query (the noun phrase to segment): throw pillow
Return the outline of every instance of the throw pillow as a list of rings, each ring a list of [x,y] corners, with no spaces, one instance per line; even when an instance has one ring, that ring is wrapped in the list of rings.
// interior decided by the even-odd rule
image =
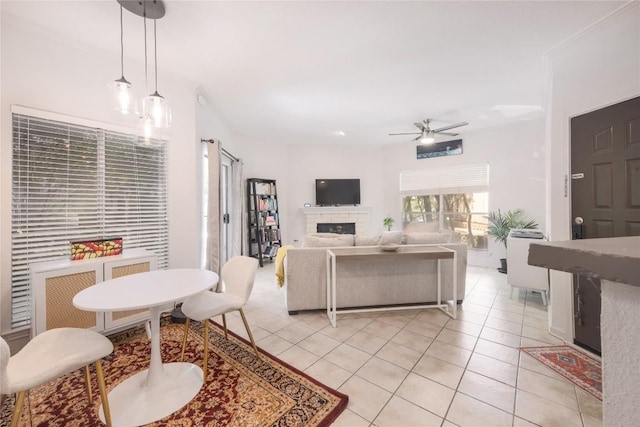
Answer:
[[[378,246],[380,242],[381,238],[381,236],[380,235],[376,236],[355,235],[355,246]]]
[[[379,244],[381,245],[398,244],[398,245],[403,243],[402,242],[403,235],[401,231],[387,231],[389,232],[384,232],[381,236]]]
[[[450,242],[451,236],[447,233],[405,233],[405,244],[429,244],[446,243]]]
[[[303,247],[333,247],[354,246],[354,235],[348,234],[340,234],[326,233],[331,235],[330,236],[318,234],[312,235],[305,235],[303,239]]]
[[[439,222],[435,221],[422,222],[414,220],[406,225],[403,231],[405,233],[413,233],[417,232],[424,233],[439,232]]]

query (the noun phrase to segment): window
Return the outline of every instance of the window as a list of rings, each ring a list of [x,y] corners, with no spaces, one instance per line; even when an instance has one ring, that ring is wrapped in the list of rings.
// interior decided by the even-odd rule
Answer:
[[[441,169],[433,169],[413,171],[402,171],[401,176],[401,185],[403,221],[404,225],[412,221],[427,222],[438,222],[440,230],[453,230],[459,237],[460,241],[467,244],[469,248],[478,249],[487,249],[488,207],[488,165],[465,165]]]
[[[70,256],[70,241],[122,236],[124,248],[147,248],[158,254],[158,268],[168,267],[168,245],[166,149],[164,144],[147,144],[129,133],[103,129],[95,125],[67,123],[75,119],[52,114],[42,113],[56,119],[36,117],[37,111],[13,108],[12,240],[11,326],[16,329],[30,324],[30,306],[29,263],[62,258]]]

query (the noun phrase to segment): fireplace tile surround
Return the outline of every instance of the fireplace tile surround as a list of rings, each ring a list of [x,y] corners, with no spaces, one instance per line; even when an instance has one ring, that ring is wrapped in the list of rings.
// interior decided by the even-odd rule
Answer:
[[[349,206],[340,206],[338,207],[314,207],[302,208],[302,211],[306,218],[306,224],[305,233],[308,234],[316,233],[318,223],[333,223],[337,224],[346,223],[355,223],[355,234],[368,234],[369,228],[372,209],[367,207]]]

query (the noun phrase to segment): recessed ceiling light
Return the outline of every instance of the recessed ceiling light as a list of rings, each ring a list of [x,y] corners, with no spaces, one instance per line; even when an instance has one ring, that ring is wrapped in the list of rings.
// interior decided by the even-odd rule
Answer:
[[[346,134],[345,132],[341,130],[336,130],[338,131],[334,131],[333,134],[339,136],[345,136]]]

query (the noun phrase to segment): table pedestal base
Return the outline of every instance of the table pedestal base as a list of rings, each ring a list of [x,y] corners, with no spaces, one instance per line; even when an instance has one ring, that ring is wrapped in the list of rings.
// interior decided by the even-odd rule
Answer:
[[[191,363],[168,363],[163,365],[163,379],[161,385],[152,388],[146,385],[148,370],[141,371],[116,386],[108,395],[112,423],[114,427],[134,427],[150,423],[161,419],[177,411],[193,399],[203,385],[203,374],[201,368]],[[105,420],[102,404],[99,410],[100,419],[104,424]]]

